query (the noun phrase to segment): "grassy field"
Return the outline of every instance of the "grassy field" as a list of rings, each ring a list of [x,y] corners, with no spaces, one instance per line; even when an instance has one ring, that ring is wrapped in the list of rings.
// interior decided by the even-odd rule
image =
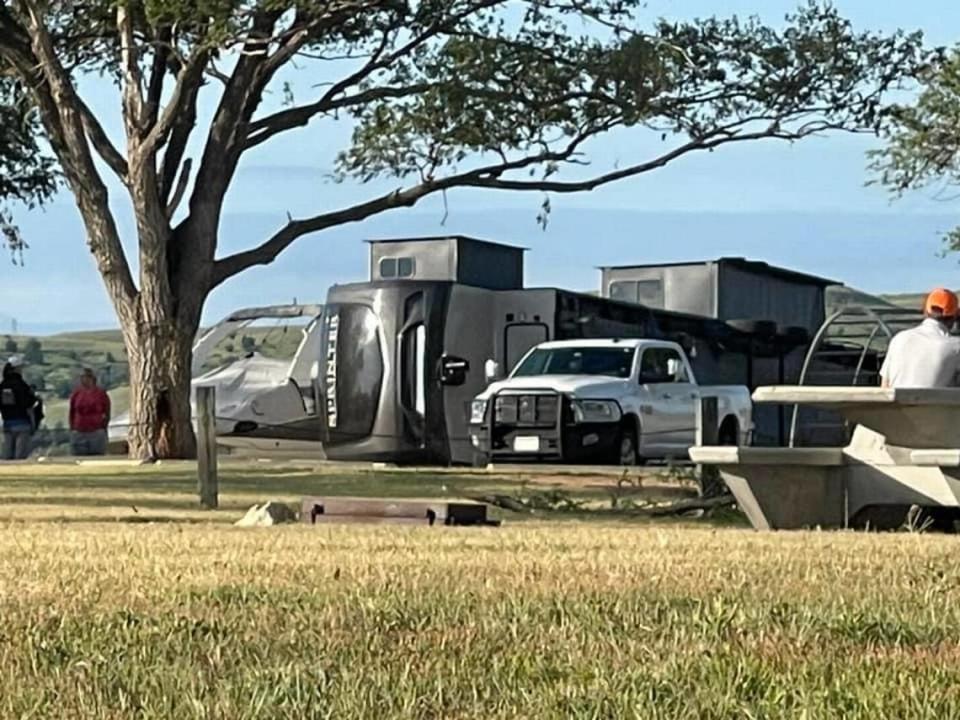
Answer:
[[[930,535],[826,533],[761,534],[690,521],[659,524],[601,513],[544,513],[520,522],[508,513],[501,529],[365,526],[287,527],[241,531],[228,525],[251,501],[323,493],[453,496],[481,491],[520,492],[547,486],[479,476],[395,474],[318,474],[316,469],[226,464],[222,475],[224,509],[210,515],[194,510],[189,471],[182,465],[127,469],[70,466],[2,468],[0,477],[0,718],[28,718],[932,718],[960,717],[960,587],[956,538]],[[595,480],[553,479],[574,497],[599,501],[611,490]]]

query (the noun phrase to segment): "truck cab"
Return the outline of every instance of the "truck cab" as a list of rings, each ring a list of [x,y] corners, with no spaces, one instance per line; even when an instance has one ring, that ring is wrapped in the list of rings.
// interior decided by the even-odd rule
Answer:
[[[718,397],[718,434],[724,444],[746,444],[752,426],[751,400],[746,386],[699,386],[685,351],[675,342],[651,339],[583,339],[541,343],[528,352],[505,380],[493,383],[472,402],[470,419],[471,439],[480,460],[551,460],[560,462],[593,461],[630,465],[654,458],[686,457],[688,448],[695,444],[697,407],[701,396]]]

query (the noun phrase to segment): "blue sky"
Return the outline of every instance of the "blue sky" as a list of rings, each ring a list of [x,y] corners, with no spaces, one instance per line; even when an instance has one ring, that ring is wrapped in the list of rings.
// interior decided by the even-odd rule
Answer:
[[[449,194],[447,219],[440,199],[302,240],[273,264],[238,277],[213,293],[206,311],[210,321],[238,306],[299,300],[322,301],[330,284],[365,279],[367,264],[362,239],[384,235],[462,233],[527,246],[527,284],[592,289],[598,285],[597,265],[735,256],[747,256],[827,276],[871,292],[921,290],[934,284],[960,285],[957,260],[938,258],[939,235],[960,222],[958,207],[921,192],[894,204],[882,189],[866,186],[865,153],[876,142],[864,137],[834,136],[789,145],[769,142],[725,148],[712,154],[689,157],[654,173],[588,194],[554,198],[552,218],[545,232],[535,224],[540,196],[462,191]],[[0,262],[0,330],[8,330],[12,316],[23,330],[41,332],[67,327],[103,327],[115,324],[70,197],[65,194],[44,210],[18,215],[30,246],[23,269]],[[385,187],[330,183],[328,177],[335,154],[350,133],[343,123],[314,126],[260,148],[245,159],[228,200],[221,238],[222,253],[247,246],[281,226],[287,214],[304,215],[361,201]],[[859,27],[875,29],[922,28],[932,44],[960,43],[960,16],[954,0],[836,0],[835,5]],[[761,12],[755,0],[649,0],[648,13],[676,17],[758,13],[772,23],[796,6],[796,1],[763,0]],[[652,141],[641,133],[623,133],[597,142],[590,148],[590,160],[598,171],[635,157]],[[83,86],[110,132],[118,132],[119,122],[109,88],[91,82]],[[126,241],[134,239],[129,221],[120,217]]]

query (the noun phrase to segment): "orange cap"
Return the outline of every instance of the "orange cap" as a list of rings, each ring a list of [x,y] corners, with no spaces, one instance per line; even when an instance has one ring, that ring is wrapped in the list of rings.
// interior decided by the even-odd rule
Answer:
[[[960,312],[960,301],[954,292],[944,288],[937,288],[930,293],[927,298],[925,303],[924,310],[927,315],[938,317],[955,318]]]

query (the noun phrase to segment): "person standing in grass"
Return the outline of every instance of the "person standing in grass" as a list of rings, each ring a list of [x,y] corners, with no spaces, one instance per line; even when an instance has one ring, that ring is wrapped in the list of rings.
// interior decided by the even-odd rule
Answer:
[[[28,458],[31,447],[31,437],[36,429],[33,420],[33,410],[37,404],[37,398],[33,390],[25,381],[22,376],[23,359],[16,355],[11,357],[4,367],[0,384],[0,413],[3,423],[3,460],[20,460]]]
[[[107,447],[107,429],[110,418],[111,406],[109,397],[105,390],[98,386],[96,377],[91,368],[85,368],[82,373],[79,386],[75,389],[70,398],[69,409],[69,422],[72,435],[71,442],[73,455],[84,456],[105,455]]]

